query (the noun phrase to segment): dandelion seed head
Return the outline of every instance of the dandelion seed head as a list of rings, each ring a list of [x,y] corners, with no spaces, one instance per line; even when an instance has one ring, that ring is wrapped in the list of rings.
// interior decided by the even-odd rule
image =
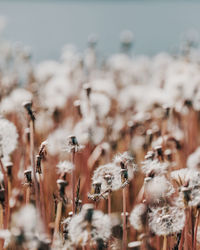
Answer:
[[[25,89],[21,88],[16,88],[6,97],[5,97],[1,100],[0,107],[0,111],[5,114],[12,113],[13,111],[13,113],[17,112],[22,111],[22,107],[21,104],[26,101],[28,100],[32,100],[32,93]]]
[[[146,216],[145,214],[147,213],[147,209],[146,205],[141,203],[141,204],[136,205],[132,211],[130,215],[130,219],[129,217],[130,223],[136,230],[141,231],[142,231],[146,222],[145,221],[145,216]]]
[[[3,153],[4,154],[0,157],[5,156],[9,156],[16,148],[17,144],[18,134],[15,125],[9,121],[5,119],[1,118],[0,119],[0,143],[1,153]]]
[[[85,219],[85,214],[88,208],[87,204],[80,213],[76,215],[74,215],[69,223],[68,227],[69,233],[70,238],[73,244],[77,245],[81,245],[84,246],[90,237],[93,242],[95,242],[99,239],[101,239],[106,242],[109,238],[111,234],[111,221],[108,215],[103,214],[103,212],[96,210],[93,211],[92,219],[88,225],[88,223]]]
[[[110,163],[99,167],[95,170],[92,178],[92,182],[94,183],[99,182],[97,183],[101,183],[101,192],[103,193],[109,191],[107,190],[111,190],[113,191],[118,190],[121,186],[121,179],[120,168],[115,165],[115,164]],[[109,175],[112,182],[108,183],[105,177]]]
[[[66,161],[61,161],[57,164],[56,168],[57,166],[57,170],[58,174],[60,174],[71,173],[74,169],[74,164],[70,163],[72,162]]]
[[[163,199],[167,197],[170,197],[175,191],[172,184],[165,178],[167,177],[161,176],[157,176],[153,178],[152,178],[146,183],[145,188],[146,198],[150,199],[150,200],[159,202],[162,198]]]
[[[155,175],[162,175],[166,173],[167,173],[169,166],[169,164],[165,162],[161,162],[157,159],[152,160],[150,159],[147,160],[142,163],[143,164],[142,169],[143,173],[147,176],[148,176],[153,173]]]
[[[187,166],[189,169],[198,170],[200,169],[200,147],[199,147],[191,154],[190,154],[187,160]]]
[[[134,173],[135,173],[137,169],[136,165],[134,161],[134,159],[128,152],[124,152],[124,153],[116,155],[114,159],[114,162],[117,166],[118,164],[121,168],[124,168],[128,170],[128,180],[130,180],[134,177]],[[122,166],[123,164],[123,167]]]
[[[180,232],[183,228],[185,223],[185,214],[184,210],[174,206],[163,206],[165,207],[152,208],[150,213],[149,214],[149,225],[151,230],[157,235],[169,235],[171,234]]]

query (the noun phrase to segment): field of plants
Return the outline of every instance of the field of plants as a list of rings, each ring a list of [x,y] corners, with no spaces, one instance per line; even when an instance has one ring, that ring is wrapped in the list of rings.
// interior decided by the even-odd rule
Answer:
[[[98,40],[94,35],[89,38],[87,50],[80,52],[73,46],[64,46],[59,61],[48,60],[33,65],[30,52],[25,46],[0,40],[0,249],[38,250],[53,249],[68,249],[101,250],[105,249],[178,250],[200,249],[200,122],[200,57],[195,42],[191,39],[184,41],[181,52],[175,55],[160,53],[151,58],[146,56],[131,56],[132,34],[127,31],[121,35],[121,51],[101,61],[97,54]]]

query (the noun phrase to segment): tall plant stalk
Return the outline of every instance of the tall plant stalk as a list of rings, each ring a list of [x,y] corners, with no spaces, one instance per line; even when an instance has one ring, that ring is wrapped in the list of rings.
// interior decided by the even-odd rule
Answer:
[[[124,187],[123,190],[123,245],[122,243],[123,250],[126,250],[127,248],[127,227],[126,223],[127,225],[126,220],[126,187]]]

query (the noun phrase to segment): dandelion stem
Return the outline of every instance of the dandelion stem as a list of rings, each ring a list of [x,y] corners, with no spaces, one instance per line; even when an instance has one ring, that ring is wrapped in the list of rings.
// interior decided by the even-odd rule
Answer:
[[[188,210],[186,207],[186,218],[185,223],[184,238],[184,250],[188,250],[189,249],[188,246],[188,232],[189,234],[188,225]]]
[[[7,175],[2,162],[1,157],[0,160],[0,168],[2,172],[4,177],[5,193],[5,209],[6,207],[5,212],[5,219],[4,228],[6,229],[8,225],[8,216],[9,212],[8,209],[9,205],[8,202],[9,204],[8,199],[8,184]]]
[[[167,250],[167,236],[166,235],[162,236],[164,237],[163,242],[163,250]]]
[[[35,194],[36,202],[36,206],[39,210],[40,208],[39,191],[37,180],[36,173],[35,159],[34,142],[34,121],[32,120],[30,120],[30,143],[31,159],[31,164],[33,172],[34,180]]]
[[[123,250],[126,250],[127,248],[127,235],[126,220],[126,187],[124,187],[123,190]]]
[[[184,234],[185,229],[183,228],[181,235],[180,242],[179,243],[178,250],[182,250],[183,246],[184,236],[185,232]]]
[[[198,208],[197,213],[197,215],[195,223],[194,234],[194,236],[193,249],[196,250],[197,236],[198,226],[200,214],[200,210]]]
[[[10,219],[10,204],[9,203],[11,195],[12,188],[11,184],[11,180],[8,176],[8,206],[7,210],[8,208],[7,213],[7,219],[9,225]]]
[[[3,229],[3,223],[4,225],[3,221],[4,217],[3,209],[3,205],[1,204],[0,204],[0,229]],[[3,249],[3,241],[1,238],[0,243],[0,249]]]
[[[26,190],[26,204],[29,204],[30,203],[30,199],[31,187],[29,183]]]
[[[156,246],[157,250],[161,249],[160,248],[160,237],[158,236],[156,236]]]
[[[39,174],[39,180],[40,192],[41,206],[41,211],[42,217],[44,221],[45,226],[46,224],[46,220],[45,205],[44,194],[44,190],[42,178],[42,174]]]
[[[74,215],[75,213],[75,169],[73,169],[71,174],[71,178],[72,192],[72,209]],[[75,167],[75,150],[73,150],[72,155],[72,162]]]
[[[109,190],[108,197],[108,213],[110,216],[111,212],[111,192]]]
[[[53,244],[55,241],[59,231],[59,227],[62,214],[62,201],[59,201],[57,205],[56,217],[55,222],[54,232],[53,239]]]

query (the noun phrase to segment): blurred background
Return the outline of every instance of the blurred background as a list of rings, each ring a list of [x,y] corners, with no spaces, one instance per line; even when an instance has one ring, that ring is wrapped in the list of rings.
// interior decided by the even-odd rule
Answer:
[[[14,42],[19,42],[30,47],[33,55],[33,60],[37,62],[42,60],[51,59],[59,59],[62,47],[66,44],[72,44],[82,51],[87,47],[88,36],[95,33],[98,38],[98,52],[102,58],[106,57],[112,53],[119,52],[120,46],[119,38],[120,34],[123,30],[128,30],[132,32],[134,41],[133,52],[135,54],[154,55],[162,51],[173,53],[178,51],[182,40],[186,33],[193,37],[195,41],[199,39],[198,34],[200,31],[200,1],[168,0],[170,1],[154,0],[55,0],[57,1],[49,0],[0,0],[0,6],[1,26],[1,38]]]

